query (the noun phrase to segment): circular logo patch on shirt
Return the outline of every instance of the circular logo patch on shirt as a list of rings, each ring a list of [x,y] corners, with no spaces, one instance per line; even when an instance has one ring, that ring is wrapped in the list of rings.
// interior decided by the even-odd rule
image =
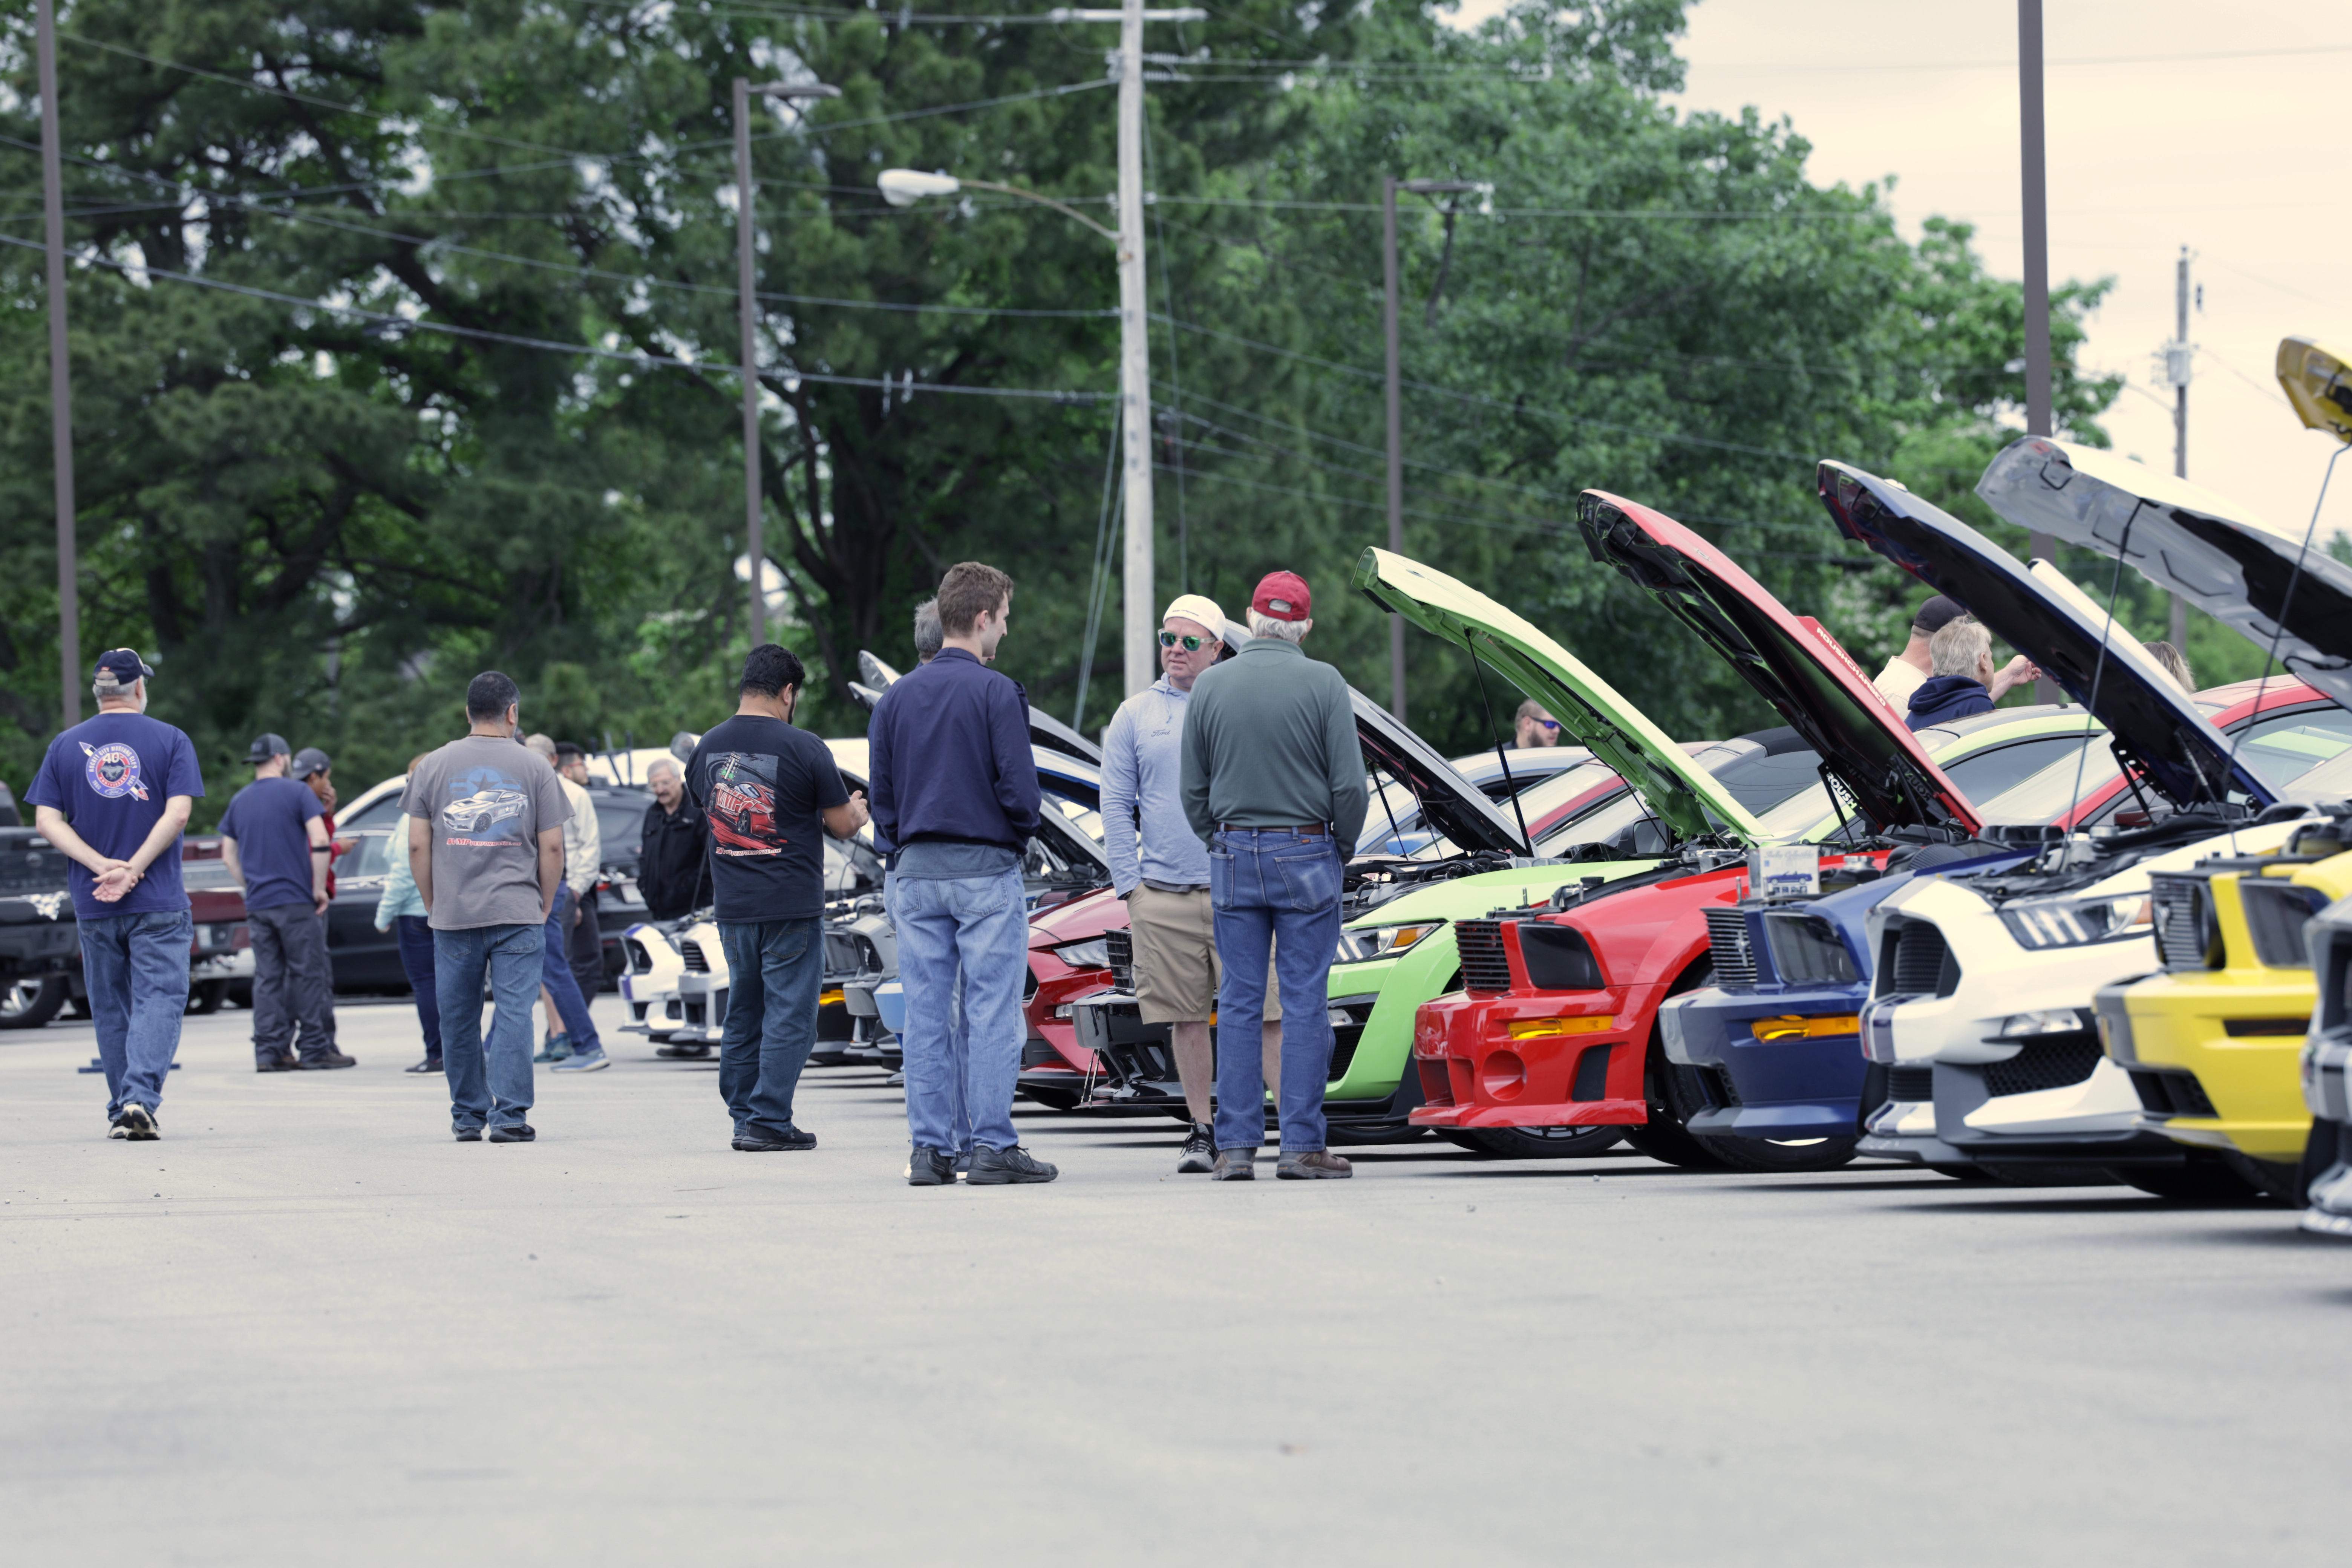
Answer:
[[[128,795],[142,801],[149,797],[142,783],[142,763],[135,751],[125,743],[110,742],[93,748],[84,745],[87,755],[86,775],[90,787],[104,798],[118,798]]]

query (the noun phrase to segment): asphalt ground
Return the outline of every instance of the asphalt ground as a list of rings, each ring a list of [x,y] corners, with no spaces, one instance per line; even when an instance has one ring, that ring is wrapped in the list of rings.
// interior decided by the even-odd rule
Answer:
[[[8,1564],[551,1563],[2234,1563],[2342,1550],[2352,1331],[2352,1248],[2301,1235],[2280,1209],[2176,1207],[2116,1188],[1990,1190],[1885,1166],[1791,1178],[1679,1173],[1635,1157],[1500,1163],[1426,1143],[1361,1154],[1350,1183],[1222,1184],[1175,1175],[1173,1124],[1022,1113],[1024,1138],[1065,1173],[1050,1187],[909,1190],[900,1101],[871,1070],[812,1069],[800,1101],[814,1153],[733,1153],[711,1068],[658,1062],[633,1037],[604,1073],[540,1077],[536,1145],[454,1144],[441,1080],[401,1074],[418,1054],[405,1005],[346,1007],[344,1073],[255,1076],[242,1012],[190,1020],[154,1144],[106,1140],[87,1023],[0,1037],[0,1556]]]

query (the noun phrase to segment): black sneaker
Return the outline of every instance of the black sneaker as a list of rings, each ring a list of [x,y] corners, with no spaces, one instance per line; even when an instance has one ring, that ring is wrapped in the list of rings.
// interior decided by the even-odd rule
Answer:
[[[535,1141],[535,1130],[526,1123],[489,1127],[487,1135],[487,1141],[493,1143],[527,1143]]]
[[[457,1142],[482,1142],[484,1134],[481,1127],[467,1127],[466,1128],[453,1128],[453,1139]]]
[[[1035,1160],[1026,1150],[1018,1146],[1003,1150],[975,1144],[970,1174],[966,1179],[969,1185],[1051,1183],[1059,1173],[1055,1165]]]
[[[1209,1123],[1194,1123],[1190,1129],[1177,1169],[1177,1173],[1207,1173],[1213,1170],[1215,1153],[1213,1129]]]
[[[779,1131],[754,1128],[737,1133],[730,1146],[739,1152],[769,1152],[814,1149],[817,1143],[816,1135],[789,1125]]]
[[[907,1172],[908,1184],[918,1186],[953,1185],[955,1181],[953,1163],[950,1156],[939,1150],[918,1146],[912,1150]]]
[[[121,1107],[118,1123],[122,1130],[121,1136],[130,1141],[155,1141],[160,1135],[154,1116],[148,1109],[135,1102],[130,1102]]]
[[[268,1057],[257,1057],[256,1070],[260,1073],[270,1073],[299,1070],[300,1063],[292,1056],[278,1055]]]
[[[351,1068],[356,1065],[355,1058],[331,1047],[315,1055],[302,1057],[297,1065],[303,1070],[324,1070]]]
[[[664,1045],[657,1047],[655,1053],[657,1058],[668,1059],[699,1059],[708,1058],[710,1054],[710,1047],[707,1045]]]
[[[443,1058],[436,1056],[429,1056],[404,1071],[409,1074],[442,1074],[445,1070]]]

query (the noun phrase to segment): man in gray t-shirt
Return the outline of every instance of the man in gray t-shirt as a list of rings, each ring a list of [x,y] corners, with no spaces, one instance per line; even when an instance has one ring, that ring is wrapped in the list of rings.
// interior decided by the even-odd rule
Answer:
[[[545,925],[564,872],[562,829],[572,809],[550,763],[514,740],[519,725],[519,690],[509,677],[491,670],[474,677],[466,697],[470,733],[427,755],[410,774],[403,802],[412,870],[433,931],[444,1058],[457,1141],[502,1142],[531,1142],[536,1133],[525,1119],[534,1100],[530,1012],[539,992]],[[497,1008],[487,1046],[481,1031],[481,998],[486,973]]]

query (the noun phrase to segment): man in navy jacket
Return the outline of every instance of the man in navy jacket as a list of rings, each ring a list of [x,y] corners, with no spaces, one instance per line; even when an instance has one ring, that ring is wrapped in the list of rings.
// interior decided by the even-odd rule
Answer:
[[[954,1178],[956,1087],[961,1085],[973,1138],[969,1185],[1050,1182],[1058,1172],[1019,1147],[1011,1119],[1024,1033],[1019,1007],[1026,964],[1026,910],[1021,862],[1038,825],[1041,796],[1028,731],[1026,697],[1016,682],[987,667],[1005,632],[1013,580],[982,563],[961,563],[947,572],[938,599],[945,643],[938,656],[886,689],[869,722],[869,779],[874,827],[895,849],[889,886],[906,1003],[904,1075],[912,1151],[908,1179],[914,1185],[952,1185]],[[959,966],[963,973],[963,1030],[952,1027],[951,1007]]]

